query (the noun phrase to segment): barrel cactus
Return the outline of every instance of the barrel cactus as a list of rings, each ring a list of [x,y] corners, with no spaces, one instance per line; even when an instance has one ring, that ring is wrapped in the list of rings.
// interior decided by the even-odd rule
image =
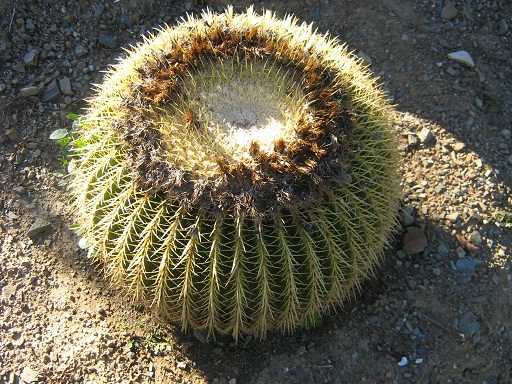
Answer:
[[[269,11],[259,16],[251,8],[239,15],[229,8],[222,14],[206,11],[199,17],[189,17],[173,27],[165,27],[126,52],[126,57],[108,71],[73,133],[70,190],[83,246],[94,260],[103,264],[106,275],[133,298],[186,328],[202,329],[209,334],[230,333],[236,338],[245,333],[263,337],[271,330],[290,332],[313,321],[351,296],[376,269],[395,226],[398,190],[397,159],[394,138],[389,125],[389,108],[378,85],[365,68],[334,38],[314,32],[311,25],[300,24],[292,17],[279,19]]]

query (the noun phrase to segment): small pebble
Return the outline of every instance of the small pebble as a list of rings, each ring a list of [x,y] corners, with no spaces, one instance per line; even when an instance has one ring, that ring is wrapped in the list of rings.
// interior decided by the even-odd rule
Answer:
[[[462,259],[458,259],[455,265],[456,270],[459,272],[469,275],[473,275],[476,271],[476,263],[477,262],[472,259],[464,258]]]
[[[430,143],[434,138],[434,133],[433,135],[432,131],[427,128],[423,128],[418,134],[418,137],[421,142],[421,143],[425,145]]]
[[[114,37],[110,36],[106,34],[100,33],[99,36],[99,43],[104,46],[112,49],[116,48],[117,44],[117,39]]]
[[[453,52],[449,54],[448,53],[448,58],[455,61],[463,64],[470,68],[474,68],[476,66],[475,65],[474,61],[470,55],[467,51],[456,51],[458,52]]]
[[[448,1],[443,7],[441,11],[441,18],[445,20],[450,20],[456,17],[457,17],[458,12],[456,8],[453,4],[452,2]]]

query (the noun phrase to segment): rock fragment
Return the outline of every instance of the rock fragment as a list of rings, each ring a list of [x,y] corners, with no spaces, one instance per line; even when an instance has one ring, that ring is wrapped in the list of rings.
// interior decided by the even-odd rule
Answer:
[[[465,65],[466,66],[470,68],[474,68],[476,66],[475,65],[474,61],[470,55],[467,51],[456,51],[458,52],[453,52],[448,54],[448,58],[455,61]]]
[[[54,80],[48,84],[45,89],[41,96],[41,101],[44,102],[50,102],[56,99],[61,93],[56,80]]]
[[[33,49],[31,50],[25,54],[23,58],[25,65],[30,66],[36,66],[37,64],[38,56],[39,52],[37,49]]]
[[[33,238],[51,228],[51,224],[47,221],[46,220],[41,218],[37,218],[33,224],[31,226],[27,232],[27,236],[31,238]]]
[[[20,377],[22,382],[28,384],[33,383],[37,381],[38,373],[29,367],[24,367]]]
[[[69,78],[66,77],[59,80],[59,87],[62,94],[70,96],[73,95],[72,87],[71,86],[71,82]]]
[[[428,244],[428,241],[425,234],[424,230],[421,228],[413,227],[409,227],[408,232],[404,235],[403,244],[403,249],[404,253],[409,254],[413,254],[421,252],[425,249]]]
[[[116,48],[117,44],[117,39],[114,37],[110,36],[106,34],[100,33],[99,36],[99,43],[104,46],[112,49]]]
[[[468,311],[470,312],[465,313],[459,321],[458,328],[461,333],[466,337],[471,337],[474,342],[478,342],[481,338],[481,334],[480,332],[481,326],[478,321],[475,315],[472,311]]]
[[[505,35],[508,31],[509,28],[507,23],[505,19],[503,17],[500,22],[498,28],[498,33],[501,35]]]
[[[433,135],[432,131],[427,128],[423,128],[417,135],[422,144],[426,145],[430,143],[434,138],[434,133]]]
[[[450,20],[456,17],[457,17],[458,11],[456,7],[455,7],[453,3],[448,1],[443,7],[441,11],[441,18],[445,20]]]
[[[41,90],[41,88],[37,86],[28,86],[20,89],[20,93],[22,97],[26,97],[35,96],[39,94]]]
[[[455,269],[459,272],[469,275],[473,275],[476,271],[476,266],[477,264],[475,260],[467,258],[457,259],[455,266]]]

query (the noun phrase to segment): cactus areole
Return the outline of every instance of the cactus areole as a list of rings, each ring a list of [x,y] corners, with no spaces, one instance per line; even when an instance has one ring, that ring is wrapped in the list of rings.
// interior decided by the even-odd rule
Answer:
[[[271,330],[289,332],[316,321],[323,313],[339,305],[360,287],[362,281],[374,272],[395,225],[398,183],[396,149],[389,123],[389,109],[382,92],[365,68],[333,38],[313,32],[311,25],[299,25],[294,17],[278,20],[270,11],[258,16],[249,8],[244,14],[234,14],[230,7],[223,14],[204,12],[200,18],[190,17],[174,27],[166,27],[126,53],[126,57],[110,69],[74,133],[74,158],[70,164],[70,185],[82,244],[104,266],[106,274],[136,300],[184,326],[212,333],[230,333],[236,338],[246,333],[263,337]]]

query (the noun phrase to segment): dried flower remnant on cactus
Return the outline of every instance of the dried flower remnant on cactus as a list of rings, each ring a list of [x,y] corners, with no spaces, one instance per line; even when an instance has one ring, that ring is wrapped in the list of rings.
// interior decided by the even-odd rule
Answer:
[[[270,329],[288,332],[317,320],[322,314],[340,304],[360,287],[361,282],[375,270],[395,224],[398,191],[397,154],[388,119],[389,108],[379,87],[357,60],[330,36],[317,34],[310,25],[300,24],[292,16],[280,21],[270,11],[258,16],[249,8],[244,14],[234,14],[230,7],[222,15],[207,11],[199,18],[191,17],[174,27],[166,27],[127,53],[127,57],[110,70],[80,122],[70,184],[83,241],[93,258],[102,263],[113,282],[127,290],[137,302],[153,307],[172,321],[210,333],[253,334],[263,338]]]

